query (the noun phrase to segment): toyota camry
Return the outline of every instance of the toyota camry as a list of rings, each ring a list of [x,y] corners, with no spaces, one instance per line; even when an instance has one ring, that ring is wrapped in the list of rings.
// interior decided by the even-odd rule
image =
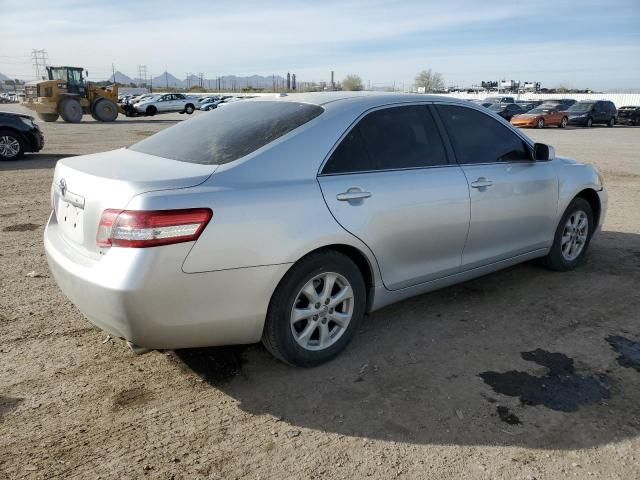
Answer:
[[[262,342],[278,358],[293,365],[313,366],[333,358],[349,344],[365,314],[406,298],[477,277],[534,258],[554,271],[570,270],[584,260],[592,237],[603,222],[608,198],[599,173],[587,164],[556,156],[553,147],[535,142],[490,111],[469,102],[434,96],[344,92],[265,97],[235,103],[173,126],[124,149],[63,159],[56,164],[51,194],[52,210],[43,239],[50,268],[60,288],[90,321],[111,335],[125,339],[135,351]]]

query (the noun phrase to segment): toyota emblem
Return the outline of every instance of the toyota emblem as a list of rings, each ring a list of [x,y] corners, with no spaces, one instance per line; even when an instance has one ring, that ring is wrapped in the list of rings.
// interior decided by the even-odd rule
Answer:
[[[59,188],[62,196],[64,197],[67,189],[67,185],[65,179],[63,178],[61,178],[58,183]]]

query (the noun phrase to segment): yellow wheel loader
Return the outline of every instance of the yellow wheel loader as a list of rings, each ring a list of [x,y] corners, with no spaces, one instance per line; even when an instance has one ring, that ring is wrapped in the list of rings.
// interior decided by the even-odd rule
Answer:
[[[85,80],[83,73],[83,68],[77,67],[62,66],[60,67],[47,67],[48,80],[32,82],[25,85],[25,106],[35,111],[40,119],[46,122],[55,122],[60,116],[66,122],[76,123],[81,121],[83,114],[91,114],[94,119],[101,122],[113,122],[121,111],[117,105],[118,89],[116,85],[108,87],[99,87]]]

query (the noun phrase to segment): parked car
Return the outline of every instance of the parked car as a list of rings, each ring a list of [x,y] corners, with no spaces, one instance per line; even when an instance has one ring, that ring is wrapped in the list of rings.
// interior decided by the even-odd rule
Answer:
[[[617,110],[617,121],[619,124],[640,126],[640,106],[623,106]]]
[[[135,111],[139,114],[144,114],[152,116],[158,113],[177,112],[191,114],[195,111],[195,101],[187,97],[183,94],[161,94],[145,98],[132,105]]]
[[[605,124],[610,127],[615,126],[617,111],[613,102],[601,100],[599,101],[588,100],[577,102],[567,109],[568,120],[570,125],[578,125],[590,127],[594,124]]]
[[[568,117],[562,106],[563,105],[545,105],[543,104],[525,113],[517,115],[511,118],[511,122],[514,126],[521,127],[528,127],[543,128],[546,126],[557,126],[561,128],[565,128],[568,122]]]
[[[495,104],[492,104],[494,103],[484,101],[482,100],[468,100],[471,102],[484,107],[487,108]]]
[[[502,104],[494,104],[488,107],[492,111],[509,121],[514,115],[518,115],[527,112],[519,104],[511,103],[506,103]]]
[[[34,121],[34,117],[27,115],[0,111],[0,161],[16,160],[20,158],[27,152],[38,152],[44,147],[44,137],[39,127]]]
[[[569,109],[572,105],[576,103],[576,100],[570,99],[552,99],[550,100],[545,100],[540,104],[549,107],[559,107],[565,111]]]
[[[365,313],[407,298],[539,257],[552,270],[566,271],[583,262],[592,236],[604,221],[608,195],[596,170],[587,164],[556,157],[553,147],[535,142],[485,109],[465,101],[434,96],[384,94],[358,95],[348,92],[329,92],[239,101],[164,130],[128,148],[59,160],[53,174],[52,211],[43,237],[50,270],[61,289],[91,321],[115,337],[125,338],[135,350],[253,343],[261,340],[276,357],[293,365],[310,366],[330,360],[348,345]]]
[[[207,97],[202,97],[198,99],[196,105],[196,109],[201,110],[203,105],[210,104],[219,100],[221,98],[217,96],[205,96]]]
[[[506,103],[515,103],[515,98],[512,96],[489,96],[491,97],[487,97],[483,100],[486,102],[503,104]]]
[[[537,107],[539,104],[535,102],[529,102],[517,101],[516,104],[520,106],[525,112],[527,112]]]

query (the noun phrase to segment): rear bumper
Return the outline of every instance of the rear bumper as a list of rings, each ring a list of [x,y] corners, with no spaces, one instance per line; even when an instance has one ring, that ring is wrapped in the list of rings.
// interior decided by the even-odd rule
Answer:
[[[103,255],[91,258],[69,245],[61,235],[57,222],[52,215],[45,230],[44,239],[45,250],[51,272],[62,291],[92,323],[114,336],[123,338],[139,346],[156,349],[197,347],[258,342],[261,338],[264,321],[273,290],[289,267],[288,264],[189,274],[182,272],[181,265],[192,245],[188,243],[144,249],[112,248]]]
[[[627,125],[636,125],[640,120],[640,119],[636,119],[623,117],[618,117],[617,120],[616,124]]]

